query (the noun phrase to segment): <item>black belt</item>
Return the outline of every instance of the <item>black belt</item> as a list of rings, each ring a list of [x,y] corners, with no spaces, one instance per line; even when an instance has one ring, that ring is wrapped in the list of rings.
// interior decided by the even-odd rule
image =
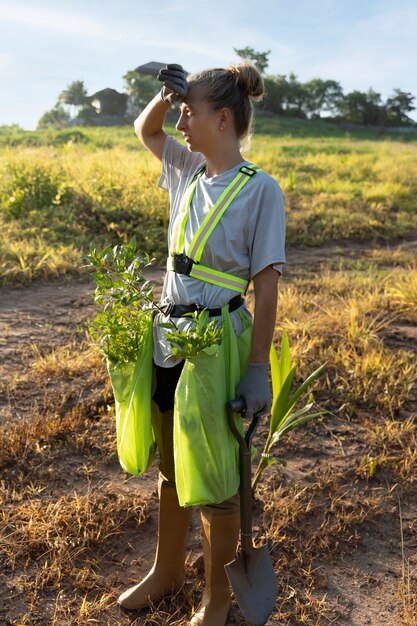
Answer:
[[[209,314],[209,317],[220,316],[221,314],[221,308],[208,309],[197,305],[177,305],[173,303],[168,303],[159,306],[159,310],[168,316],[177,318],[193,312],[207,310]],[[243,298],[239,295],[237,295],[228,302],[229,312],[232,312],[240,307],[244,302]]]

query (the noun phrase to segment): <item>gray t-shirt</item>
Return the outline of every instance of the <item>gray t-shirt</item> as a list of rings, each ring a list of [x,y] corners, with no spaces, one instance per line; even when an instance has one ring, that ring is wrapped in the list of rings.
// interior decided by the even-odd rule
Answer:
[[[249,280],[267,266],[272,265],[280,273],[285,262],[285,218],[283,197],[280,187],[274,179],[264,172],[257,172],[241,190],[229,206],[207,241],[200,262],[204,265]],[[171,209],[168,233],[168,246],[171,242],[172,227],[179,210],[183,196],[198,169],[204,164],[204,154],[191,152],[168,135],[164,144],[162,162],[162,174],[158,184],[169,192]],[[203,307],[215,308],[224,306],[237,292],[187,276],[168,271],[165,278],[161,303],[173,302],[177,304],[196,304]],[[199,177],[190,207],[185,233],[185,252],[205,216],[226,188],[236,176],[241,166],[249,162],[244,161],[233,168],[217,176],[207,177],[205,173]],[[179,361],[169,356],[170,350],[164,337],[165,331],[158,327],[158,323],[167,321],[162,315],[156,315],[154,331],[155,344],[154,359],[157,365],[172,366]],[[231,313],[232,321],[238,336],[242,330],[239,314]],[[178,325],[182,327],[188,323],[185,318],[181,318]]]

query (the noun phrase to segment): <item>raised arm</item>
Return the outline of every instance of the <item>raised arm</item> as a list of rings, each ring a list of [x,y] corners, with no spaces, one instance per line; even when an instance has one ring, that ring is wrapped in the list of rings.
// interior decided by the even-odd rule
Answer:
[[[163,101],[159,92],[140,114],[134,123],[135,132],[142,144],[155,155],[158,159],[162,161],[162,154],[164,142],[166,137],[166,133],[163,129],[163,125],[167,112],[170,108],[170,104]]]
[[[135,131],[142,144],[154,154],[158,159],[162,161],[162,155],[166,134],[163,130],[163,124],[167,113],[171,105],[185,97],[188,92],[187,74],[180,64],[169,64],[158,73],[158,80],[164,83],[161,91],[147,106],[141,113],[134,123]]]

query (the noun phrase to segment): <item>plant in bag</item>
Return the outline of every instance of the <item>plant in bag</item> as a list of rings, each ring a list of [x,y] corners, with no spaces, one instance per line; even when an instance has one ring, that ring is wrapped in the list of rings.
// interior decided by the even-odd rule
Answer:
[[[213,345],[219,345],[222,340],[222,325],[216,320],[209,321],[209,312],[206,310],[192,312],[183,317],[188,317],[190,323],[182,330],[176,329],[172,331],[172,324],[160,324],[160,326],[171,329],[166,334],[166,338],[171,346],[172,354],[176,357],[186,359],[192,358],[198,354],[203,350]]]
[[[155,284],[144,278],[143,271],[154,262],[148,254],[139,252],[136,247],[136,241],[133,237],[127,244],[107,246],[100,251],[92,247],[85,258],[88,266],[94,268],[92,276],[96,284],[94,298],[99,310],[94,320],[90,325],[90,334],[103,355],[112,365],[135,362],[153,309],[153,292]]]
[[[92,248],[86,257],[87,265],[95,268],[92,276],[96,284],[96,288],[94,298],[99,310],[90,327],[90,334],[103,355],[112,365],[135,362],[150,316],[153,312],[161,310],[159,305],[155,303],[153,293],[156,284],[143,278],[143,271],[155,261],[145,253],[137,251],[135,237],[127,244],[112,246],[108,245],[102,251]],[[172,355],[181,358],[191,358],[207,347],[222,343],[222,327],[215,319],[210,321],[207,309],[187,314],[190,323],[180,331],[172,319],[167,323],[159,323],[160,327],[167,328],[166,338],[172,347]]]
[[[322,365],[306,378],[304,382],[291,394],[291,389],[296,370],[296,365],[292,363],[287,333],[283,329],[281,345],[281,354],[279,360],[273,343],[271,347],[270,355],[273,398],[269,432],[252,484],[252,492],[254,493],[263,470],[276,462],[285,465],[285,461],[273,456],[271,452],[272,447],[278,444],[287,433],[315,417],[322,415],[325,411],[309,413],[314,404],[312,393],[309,397],[308,401],[302,408],[295,410],[295,406],[303,395],[324,369],[325,364]]]
[[[94,268],[93,276],[96,286],[94,298],[99,310],[90,327],[90,332],[107,362],[107,367],[114,393],[118,456],[121,465],[125,471],[135,475],[141,475],[152,461],[155,450],[155,444],[151,421],[152,369],[153,353],[152,330],[154,308],[153,303],[154,284],[144,278],[143,271],[153,263],[149,256],[138,251],[134,237],[129,243],[115,246],[107,246],[101,251],[91,248],[86,260],[89,266]]]

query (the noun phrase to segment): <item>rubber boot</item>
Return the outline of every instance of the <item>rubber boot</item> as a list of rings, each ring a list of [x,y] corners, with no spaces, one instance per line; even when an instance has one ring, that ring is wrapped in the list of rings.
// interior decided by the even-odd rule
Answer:
[[[189,626],[225,626],[231,602],[231,593],[228,579],[223,565],[235,559],[240,526],[240,516],[239,509],[233,510],[226,510],[207,506],[202,508],[201,512],[204,560],[206,584],[201,603],[191,621]]]
[[[193,509],[180,507],[175,486],[164,480],[159,480],[159,489],[158,540],[154,564],[147,576],[138,584],[125,591],[118,599],[118,604],[125,610],[137,610],[144,608],[168,595],[177,591],[181,588],[184,582],[184,574],[185,552],[188,530]]]

